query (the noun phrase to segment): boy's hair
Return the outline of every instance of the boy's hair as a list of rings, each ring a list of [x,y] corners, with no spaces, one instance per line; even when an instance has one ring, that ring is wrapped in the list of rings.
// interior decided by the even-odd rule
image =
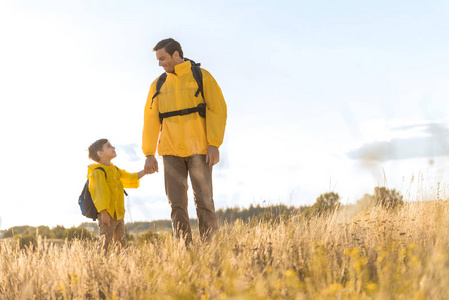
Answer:
[[[173,38],[170,38],[166,39],[159,41],[153,49],[154,52],[163,48],[170,56],[173,56],[174,52],[177,51],[178,51],[180,57],[183,58],[183,52],[180,43],[173,39]]]
[[[97,153],[97,152],[102,150],[103,146],[108,142],[108,139],[99,139],[90,145],[88,149],[89,153],[89,158],[97,162],[101,159],[99,157]]]

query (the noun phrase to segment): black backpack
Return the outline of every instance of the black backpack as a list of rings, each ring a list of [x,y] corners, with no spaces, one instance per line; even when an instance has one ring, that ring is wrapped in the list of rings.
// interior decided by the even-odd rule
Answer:
[[[205,103],[200,103],[197,107],[189,108],[181,110],[162,113],[159,113],[160,123],[162,124],[164,118],[180,115],[185,115],[197,112],[199,113],[201,117],[205,117],[206,105]],[[197,83],[198,87],[194,97],[198,97],[200,92],[204,100],[203,85],[203,81],[202,72],[200,67],[201,63],[196,63],[192,60],[185,58],[185,61],[189,61],[191,64],[191,70],[194,78]],[[164,72],[158,79],[156,86],[156,93],[152,96],[151,109],[155,97],[159,96],[162,87],[165,82],[168,74]]]
[[[82,214],[88,218],[93,219],[93,221],[96,221],[98,212],[93,202],[91,194],[89,190],[89,180],[88,178],[84,186],[81,194],[79,197],[78,203],[80,207]],[[107,176],[105,171],[102,167],[98,167],[94,169],[94,170],[98,169],[104,172],[105,176],[106,180]],[[127,193],[124,189],[124,193],[127,197],[128,195]]]
[[[89,190],[89,180],[88,178],[84,186],[81,194],[79,197],[78,203],[80,207],[82,214],[88,218],[92,218],[94,222],[97,218],[97,216],[98,212],[93,202],[91,194]],[[102,167],[98,167],[94,169],[94,170],[98,169],[104,172],[106,178],[107,180],[107,176],[105,171]]]

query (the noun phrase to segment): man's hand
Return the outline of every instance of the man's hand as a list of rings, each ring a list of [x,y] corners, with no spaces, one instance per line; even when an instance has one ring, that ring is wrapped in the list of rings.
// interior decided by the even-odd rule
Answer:
[[[154,172],[158,172],[158,164],[157,160],[154,155],[149,155],[151,156],[147,156],[145,163],[144,170],[146,174],[153,174]]]
[[[209,167],[211,167],[219,162],[219,150],[217,147],[213,146],[209,146],[206,156],[206,163],[208,163]]]
[[[110,224],[112,220],[111,216],[109,214],[106,209],[100,212],[101,216],[101,219],[103,223],[109,226],[110,226]]]

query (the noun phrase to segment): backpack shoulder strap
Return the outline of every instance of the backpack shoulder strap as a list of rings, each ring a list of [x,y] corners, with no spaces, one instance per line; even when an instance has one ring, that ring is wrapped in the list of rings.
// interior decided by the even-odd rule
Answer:
[[[158,96],[161,92],[160,91],[162,87],[166,80],[167,76],[167,75],[164,71],[164,73],[160,75],[157,81],[156,86],[156,91],[154,95],[152,97],[152,101],[150,107],[151,110],[152,106],[152,105],[154,101],[154,98]]]
[[[164,73],[159,76],[156,86],[156,93],[153,95],[152,99],[153,99],[160,94],[160,91],[162,87],[165,82],[167,77],[167,73],[164,72]]]
[[[104,175],[105,173],[105,177],[107,180],[107,175],[105,170],[103,169],[105,168],[99,167],[95,168],[94,170],[98,169],[102,171],[103,171]]]
[[[198,96],[200,92],[204,100],[203,83],[203,78],[201,68],[200,69],[201,63],[197,63],[194,61],[187,58],[184,59],[189,62],[190,60],[192,73],[194,78],[197,83],[198,87],[198,89],[195,94],[195,97],[199,97]]]
[[[204,100],[203,83],[203,78],[201,68],[197,65],[192,65],[192,72],[195,79],[199,87],[198,88],[197,92],[195,93],[195,97],[199,97],[198,96],[200,92],[203,98]]]

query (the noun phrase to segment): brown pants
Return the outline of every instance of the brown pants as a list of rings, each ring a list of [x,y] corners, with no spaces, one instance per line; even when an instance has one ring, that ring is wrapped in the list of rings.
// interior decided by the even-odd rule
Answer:
[[[205,161],[205,155],[193,155],[188,157],[166,156],[163,157],[166,194],[172,210],[171,213],[172,224],[175,237],[182,237],[186,239],[186,244],[192,240],[192,236],[188,211],[188,202],[187,191],[188,189],[187,178],[189,174],[191,180],[199,225],[200,235],[204,239],[214,232],[218,227],[213,198],[212,181],[212,167],[208,166]]]
[[[110,225],[103,223],[102,219],[101,214],[98,214],[98,218],[99,234],[100,234],[98,247],[107,250],[113,239],[116,244],[120,246],[125,246],[126,241],[125,226],[124,219],[117,220],[117,216],[115,214],[113,219],[111,220]]]

